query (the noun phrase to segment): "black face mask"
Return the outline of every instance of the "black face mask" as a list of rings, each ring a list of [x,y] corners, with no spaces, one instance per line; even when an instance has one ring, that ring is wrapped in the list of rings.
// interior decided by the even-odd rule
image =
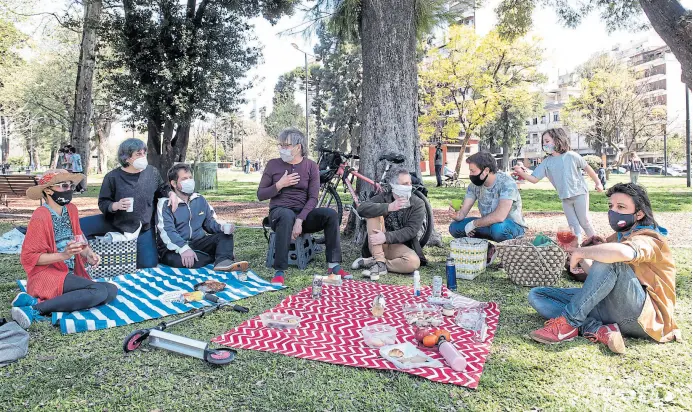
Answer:
[[[73,195],[73,190],[68,190],[70,191],[57,192],[59,191],[53,191],[53,192],[50,196],[58,205],[63,206],[68,204],[71,202]]]
[[[469,180],[470,178],[471,183],[477,186],[482,186],[485,182],[488,177],[488,173],[484,179],[480,178],[481,174],[483,174],[483,171],[476,175],[469,175]]]
[[[631,229],[635,225],[636,221],[635,214],[623,214],[616,212],[612,210],[609,210],[608,215],[609,223],[612,229],[616,232],[625,232]]]

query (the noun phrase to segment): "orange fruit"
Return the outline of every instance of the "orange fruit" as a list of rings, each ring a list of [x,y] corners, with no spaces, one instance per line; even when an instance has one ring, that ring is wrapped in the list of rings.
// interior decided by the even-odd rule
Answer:
[[[437,343],[438,338],[435,334],[431,334],[424,337],[422,342],[425,347],[434,347]]]
[[[437,340],[441,335],[444,336],[445,340],[449,342],[451,341],[451,337],[450,333],[447,330],[441,329],[434,331],[434,336],[435,336]]]

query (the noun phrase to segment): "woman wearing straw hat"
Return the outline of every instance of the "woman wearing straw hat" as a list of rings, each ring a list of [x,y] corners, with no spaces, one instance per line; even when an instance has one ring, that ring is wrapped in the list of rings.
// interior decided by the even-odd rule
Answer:
[[[118,291],[116,286],[109,283],[93,282],[85,270],[85,262],[93,266],[99,265],[100,257],[93,252],[87,244],[80,227],[77,207],[71,203],[75,185],[86,177],[81,174],[70,173],[64,170],[49,170],[42,177],[37,186],[27,189],[27,197],[34,200],[43,200],[44,204],[35,210],[29,222],[20,257],[21,263],[27,274],[27,293],[20,293],[12,303],[12,318],[26,330],[34,321],[43,320],[52,313],[77,311],[108,303],[115,299]]]

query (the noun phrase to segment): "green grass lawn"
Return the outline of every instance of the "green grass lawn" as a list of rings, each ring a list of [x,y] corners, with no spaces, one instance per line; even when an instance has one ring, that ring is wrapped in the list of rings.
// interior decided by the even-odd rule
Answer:
[[[122,351],[122,341],[133,329],[157,325],[157,321],[100,331],[64,336],[55,328],[45,323],[32,326],[29,357],[0,370],[0,403],[2,410],[106,410],[113,411],[190,410],[331,410],[335,411],[380,410],[641,410],[646,409],[691,410],[691,249],[675,249],[678,272],[677,318],[686,341],[662,345],[631,339],[627,340],[628,352],[625,356],[613,356],[605,347],[580,338],[561,346],[546,346],[534,343],[526,334],[543,322],[527,303],[528,288],[514,286],[503,272],[482,273],[475,281],[459,281],[459,292],[472,298],[499,302],[501,311],[500,324],[478,390],[435,383],[403,373],[353,368],[241,349],[234,364],[221,368],[210,367],[198,360],[147,347],[126,356]],[[250,313],[218,312],[173,328],[169,331],[202,340],[208,340],[276,305],[287,296],[309,285],[313,273],[323,270],[325,257],[320,256],[306,271],[290,270],[286,290],[252,297],[239,302],[250,308]],[[237,256],[250,261],[259,275],[269,278],[272,272],[264,267],[266,243],[259,230],[239,229],[237,233]],[[25,277],[16,256],[0,256],[0,316],[8,316],[10,302],[17,292],[14,280]],[[422,282],[430,285],[432,276],[444,274],[445,249],[425,249],[432,263],[422,270]],[[380,282],[396,284],[411,284],[411,278],[387,275]],[[351,262],[357,251],[345,240],[345,261]],[[563,278],[559,285],[570,286],[570,282]],[[0,230],[4,232],[10,227],[3,223]]]

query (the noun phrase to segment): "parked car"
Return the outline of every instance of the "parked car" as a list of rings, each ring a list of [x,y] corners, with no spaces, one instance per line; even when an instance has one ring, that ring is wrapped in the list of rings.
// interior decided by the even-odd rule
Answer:
[[[647,172],[647,174],[652,175],[664,175],[664,168],[663,166],[653,165],[646,165],[645,168]],[[673,168],[669,167],[668,166],[666,174],[667,176],[671,176],[678,177],[683,176],[683,174],[674,170]]]
[[[614,167],[610,169],[610,173],[615,174],[625,174],[627,173],[627,169],[623,167]]]

